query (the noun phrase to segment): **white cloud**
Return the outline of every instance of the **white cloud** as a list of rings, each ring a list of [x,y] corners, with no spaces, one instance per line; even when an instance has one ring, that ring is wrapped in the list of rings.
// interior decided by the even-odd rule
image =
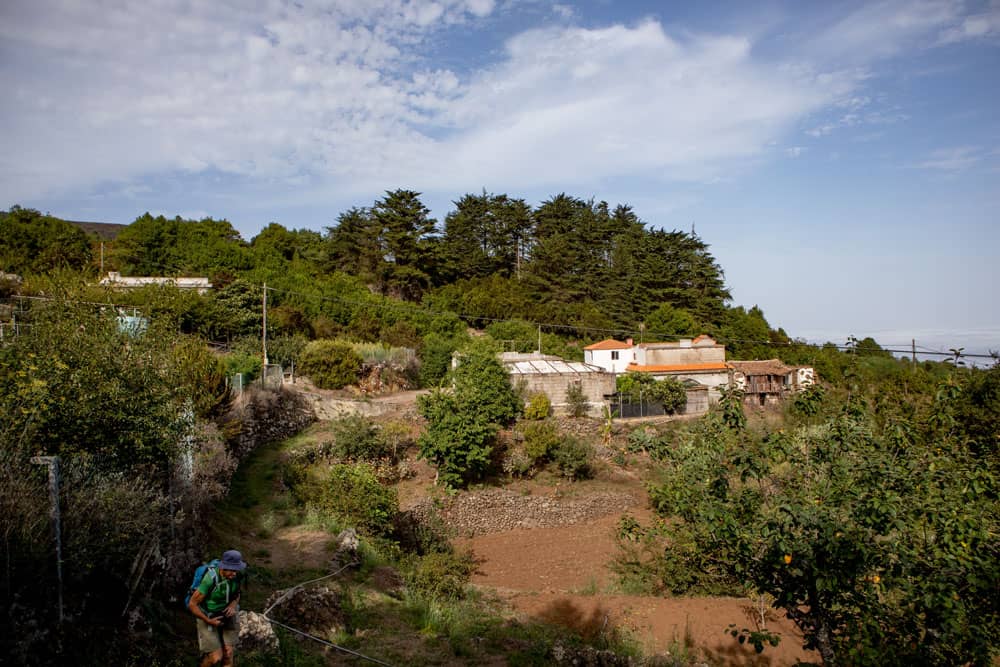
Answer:
[[[1000,2],[994,1],[985,11],[965,17],[956,25],[951,26],[941,32],[939,39],[941,44],[948,44],[967,40],[997,38],[1000,34]]]
[[[877,2],[862,3],[860,7],[817,34],[809,36],[807,49],[826,58],[835,58],[845,62],[868,62],[872,59],[893,56],[903,50],[923,43],[927,35],[949,28],[961,20],[963,6],[961,0],[884,0]]]
[[[552,8],[553,13],[565,20],[571,19],[575,17],[576,13],[573,7],[569,5],[556,3],[552,5],[551,10]]]
[[[786,148],[785,152],[788,157],[794,158],[798,158],[807,151],[807,147],[797,146]]]
[[[982,158],[982,151],[978,148],[970,146],[962,146],[937,150],[930,153],[927,159],[913,164],[915,168],[945,171],[959,171],[967,169],[980,162]]]
[[[98,8],[53,0],[47,3],[7,5],[0,12],[0,39],[30,55],[22,66],[0,66],[0,80],[17,101],[0,111],[8,148],[0,162],[0,194],[12,200],[164,173],[215,170],[286,185],[311,182],[355,191],[406,183],[414,187],[451,189],[501,183],[504,188],[552,181],[573,172],[594,179],[646,169],[676,179],[713,179],[740,160],[752,157],[796,119],[843,96],[852,86],[845,77],[757,65],[747,41],[738,37],[704,35],[675,39],[656,22],[596,29],[530,30],[509,40],[502,61],[464,81],[449,69],[426,69],[415,56],[428,31],[490,13],[494,4],[486,0],[356,3],[334,1],[312,9],[263,0],[254,8],[235,2],[194,4],[103,2]]]
[[[509,39],[493,64],[468,74],[439,66],[423,56],[451,25],[465,29],[496,10],[495,0],[327,0],[302,6],[273,0],[135,3],[122,0],[19,0],[0,5],[0,48],[18,58],[0,58],[0,82],[11,101],[0,109],[6,150],[0,156],[0,201],[12,202],[109,183],[135,183],[159,174],[220,171],[263,185],[275,197],[299,187],[350,193],[399,186],[453,192],[485,186],[508,190],[566,182],[589,183],[641,173],[665,180],[714,182],[761,156],[795,127],[821,111],[835,115],[809,132],[816,137],[855,124],[889,122],[891,113],[870,110],[871,98],[859,90],[866,74],[861,66],[848,69],[761,61],[748,39],[738,35],[672,34],[656,21],[591,29],[568,27],[528,30]],[[873,37],[864,19],[889,21],[888,41],[898,45],[917,34],[958,24],[953,3],[926,0],[907,10],[909,3],[885,2],[850,15],[823,36],[862,50]]]

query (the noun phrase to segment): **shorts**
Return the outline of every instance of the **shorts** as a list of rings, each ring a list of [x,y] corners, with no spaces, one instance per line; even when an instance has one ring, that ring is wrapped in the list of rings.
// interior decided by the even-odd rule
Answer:
[[[232,617],[225,619],[222,625],[218,627],[210,625],[201,619],[196,617],[199,646],[200,652],[203,654],[218,651],[223,647],[220,641],[220,629],[226,645],[234,648],[238,642],[239,632],[238,613]]]

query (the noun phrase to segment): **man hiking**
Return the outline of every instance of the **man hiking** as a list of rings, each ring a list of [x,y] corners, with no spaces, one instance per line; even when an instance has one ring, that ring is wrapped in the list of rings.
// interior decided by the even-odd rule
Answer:
[[[216,566],[207,568],[197,588],[192,592],[188,607],[196,618],[200,651],[202,655],[201,667],[210,667],[222,661],[223,667],[231,667],[234,663],[234,648],[238,638],[238,607],[243,570],[247,567],[239,551],[229,550],[224,553]]]

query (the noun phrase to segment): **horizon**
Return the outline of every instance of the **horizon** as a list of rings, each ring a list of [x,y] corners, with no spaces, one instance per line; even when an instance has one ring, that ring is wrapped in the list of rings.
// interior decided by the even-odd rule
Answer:
[[[944,353],[952,346],[983,354],[1000,347],[1000,307],[991,292],[1000,275],[990,251],[1000,239],[996,217],[1000,207],[1000,1],[854,2],[816,8],[785,2],[664,7],[654,2],[545,3],[528,0],[392,0],[295,5],[167,2],[154,8],[107,2],[8,2],[0,8],[0,77],[12,100],[0,113],[7,150],[0,160],[0,205],[32,207],[67,219],[128,224],[141,214],[226,218],[248,241],[270,222],[320,231],[350,206],[365,206],[395,187],[417,190],[439,224],[460,196],[484,190],[523,198],[533,206],[558,193],[630,205],[649,227],[698,231],[725,272],[735,305],[760,306],[771,324],[808,341],[872,337],[886,348],[916,342]]]

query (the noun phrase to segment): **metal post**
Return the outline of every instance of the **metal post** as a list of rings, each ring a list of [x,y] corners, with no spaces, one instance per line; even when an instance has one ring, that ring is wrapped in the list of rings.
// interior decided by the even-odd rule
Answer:
[[[58,588],[58,617],[60,628],[63,622],[63,588],[61,546],[61,521],[59,497],[59,456],[38,456],[30,458],[32,463],[48,466],[48,473],[51,505],[50,510],[50,516],[53,526],[56,548],[56,561]]]
[[[265,372],[268,365],[267,344],[267,290],[266,281],[263,284],[263,317],[262,336],[263,358],[263,369]]]

